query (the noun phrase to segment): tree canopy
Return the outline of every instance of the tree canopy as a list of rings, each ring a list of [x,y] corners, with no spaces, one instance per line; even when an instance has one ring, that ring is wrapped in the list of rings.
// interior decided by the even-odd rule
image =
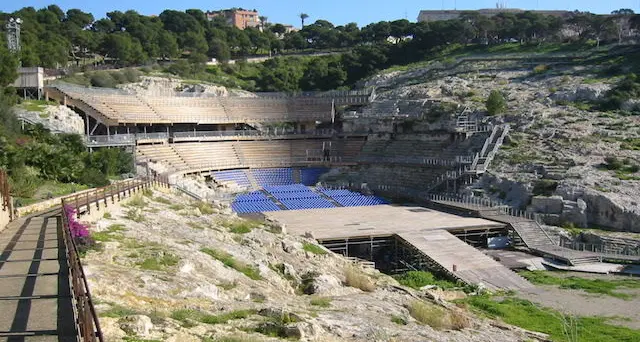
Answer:
[[[486,17],[474,12],[465,12],[459,19],[444,21],[411,23],[405,19],[372,23],[361,28],[354,23],[336,26],[328,21],[320,19],[306,24],[309,14],[299,14],[303,29],[286,33],[285,25],[263,21],[260,28],[239,29],[220,18],[209,21],[201,9],[189,9],[185,11],[165,10],[158,16],[144,16],[133,10],[108,12],[106,18],[97,19],[91,14],[78,9],[70,9],[65,12],[54,4],[40,9],[25,7],[13,13],[0,13],[0,24],[4,25],[9,17],[19,17],[23,20],[22,33],[23,50],[19,58],[24,66],[64,67],[70,62],[80,63],[84,58],[100,55],[116,65],[139,65],[151,60],[165,60],[195,53],[207,57],[225,61],[231,58],[241,58],[257,54],[278,54],[303,50],[317,50],[355,48],[361,46],[395,44],[404,47],[403,53],[420,54],[435,47],[456,43],[478,43],[493,44],[515,39],[520,42],[563,41],[574,39],[620,40],[640,24],[640,17],[627,8],[614,11],[610,17],[577,12],[566,18],[548,16],[534,12],[500,13],[492,17]]]

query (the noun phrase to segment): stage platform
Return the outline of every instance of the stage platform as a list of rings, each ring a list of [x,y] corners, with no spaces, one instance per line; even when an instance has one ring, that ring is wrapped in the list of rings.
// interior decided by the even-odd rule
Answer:
[[[379,205],[364,207],[354,207],[268,212],[264,213],[266,217],[283,225],[287,233],[295,235],[303,235],[309,232],[319,241],[391,236],[395,236],[416,249],[429,259],[454,276],[468,283],[475,284],[480,283],[491,289],[519,289],[531,287],[531,284],[493,259],[453,235],[448,231],[495,229],[503,228],[506,224],[479,218],[462,217],[422,207],[412,207],[393,205]]]

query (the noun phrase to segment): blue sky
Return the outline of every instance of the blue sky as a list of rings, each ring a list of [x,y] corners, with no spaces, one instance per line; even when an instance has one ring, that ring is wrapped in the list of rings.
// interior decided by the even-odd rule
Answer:
[[[403,0],[399,1],[387,0],[322,0],[318,1],[308,0],[208,0],[173,1],[165,0],[59,0],[54,2],[50,0],[0,0],[0,11],[11,12],[26,6],[41,8],[54,3],[63,9],[78,8],[92,13],[98,18],[104,17],[107,11],[133,9],[145,15],[158,14],[165,9],[182,10],[192,8],[211,10],[235,7],[259,10],[260,14],[268,17],[270,22],[276,22],[300,25],[299,13],[303,12],[309,14],[308,23],[320,19],[326,19],[337,25],[355,21],[361,26],[373,22],[406,18],[411,21],[415,21],[420,9],[466,9],[493,8],[498,0]],[[508,7],[528,9],[549,9],[589,11],[595,13],[609,13],[613,10],[621,8],[630,8],[640,13],[640,0],[611,0],[607,1],[587,0],[506,0]]]

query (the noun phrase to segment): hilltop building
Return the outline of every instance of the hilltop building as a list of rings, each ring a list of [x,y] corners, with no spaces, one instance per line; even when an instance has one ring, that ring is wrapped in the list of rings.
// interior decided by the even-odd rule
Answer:
[[[240,8],[234,8],[230,9],[216,11],[210,11],[206,12],[207,19],[211,21],[215,18],[221,16],[225,18],[229,24],[233,25],[240,29],[244,29],[248,27],[261,27],[261,22],[258,11],[254,10],[247,10]]]
[[[512,8],[488,8],[490,9],[468,10],[421,10],[418,17],[418,22],[440,21],[456,19],[460,17],[463,13],[470,12],[477,12],[478,14],[490,17],[498,14],[499,13],[520,13],[525,12],[525,10]],[[531,10],[531,12],[560,17],[568,17],[573,12],[561,10]]]

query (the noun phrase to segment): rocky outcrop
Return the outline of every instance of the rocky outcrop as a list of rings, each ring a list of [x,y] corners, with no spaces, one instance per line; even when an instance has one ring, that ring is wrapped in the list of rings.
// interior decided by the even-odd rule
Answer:
[[[345,285],[345,268],[359,267],[336,254],[317,254],[306,251],[301,246],[314,242],[303,237],[284,235],[266,223],[240,221],[236,216],[220,213],[204,214],[205,210],[191,210],[196,204],[181,195],[156,191],[152,195],[146,196],[135,221],[129,219],[132,207],[109,206],[111,218],[103,218],[92,224],[91,231],[102,231],[103,248],[88,252],[83,262],[100,318],[107,341],[140,340],[187,341],[216,340],[231,336],[255,340],[266,340],[266,335],[306,341],[373,341],[384,335],[403,341],[521,341],[531,334],[509,326],[495,328],[492,321],[476,317],[466,311],[471,328],[454,331],[435,330],[412,319],[407,308],[410,303],[421,298],[446,310],[461,310],[442,302],[430,301],[419,292],[399,287],[395,280],[372,269],[358,268],[377,287],[370,293]],[[405,317],[406,325],[392,323],[392,315]],[[302,285],[314,292],[313,296],[303,295],[300,290]],[[234,222],[251,227],[249,232],[239,230]]]
[[[256,97],[256,95],[246,91],[235,89],[229,89],[218,85],[203,83],[196,84],[176,78],[168,77],[155,77],[143,76],[140,82],[120,85],[119,88],[138,94],[145,96],[174,96],[179,94],[196,96],[201,95],[207,96],[224,97],[236,96],[241,97]]]
[[[605,84],[599,83],[597,84],[583,84],[576,87],[572,87],[568,89],[563,89],[556,92],[551,95],[550,98],[556,101],[578,102],[581,101],[596,101],[601,99],[604,95],[612,86]]]
[[[34,112],[20,108],[16,108],[15,112],[17,117],[29,123],[37,124],[41,124],[46,128],[53,132],[57,132],[77,134],[84,134],[84,122],[80,116],[71,109],[65,106],[55,106],[49,105],[42,108],[42,111]]]

